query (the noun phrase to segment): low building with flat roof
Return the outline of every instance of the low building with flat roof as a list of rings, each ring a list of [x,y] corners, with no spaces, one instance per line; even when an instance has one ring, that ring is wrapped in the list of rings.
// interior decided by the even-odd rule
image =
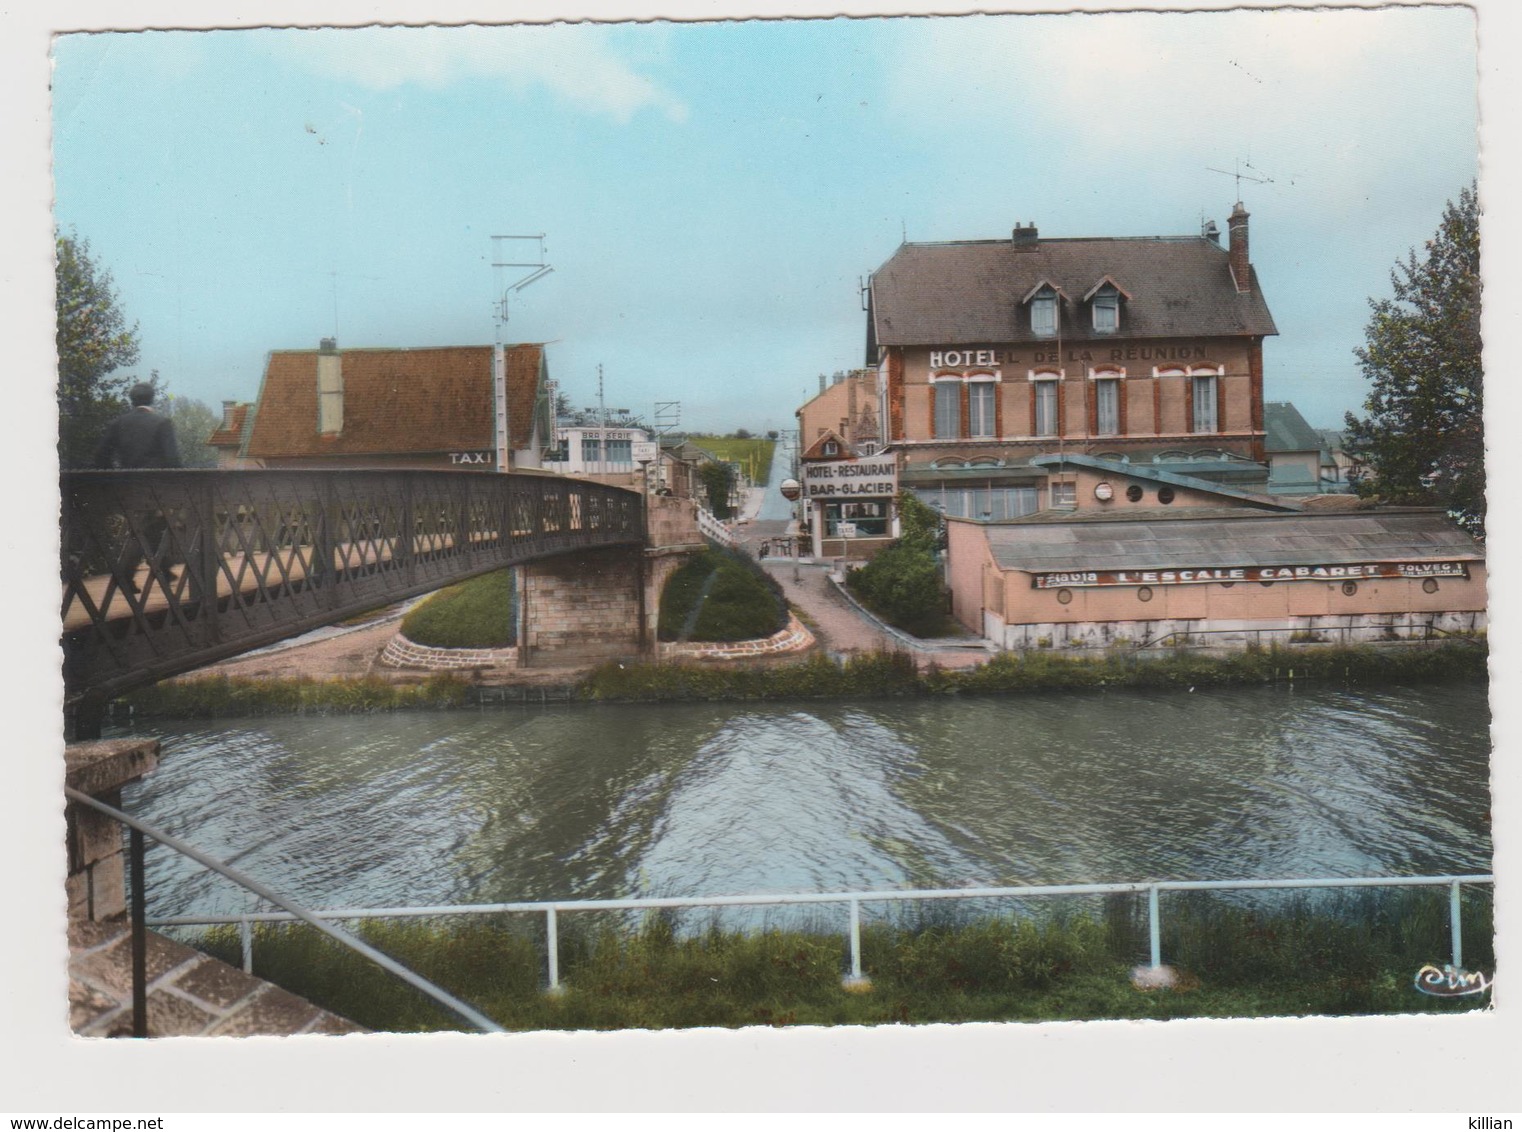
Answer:
[[[948,521],[948,573],[955,617],[968,628],[1004,649],[1200,644],[1232,647],[1279,642],[1351,643],[1483,632],[1487,624],[1484,549],[1437,508],[1371,508],[1349,498],[1304,504],[1088,457],[1039,458],[1057,482],[1070,484],[1063,505],[1004,522],[952,517]]]

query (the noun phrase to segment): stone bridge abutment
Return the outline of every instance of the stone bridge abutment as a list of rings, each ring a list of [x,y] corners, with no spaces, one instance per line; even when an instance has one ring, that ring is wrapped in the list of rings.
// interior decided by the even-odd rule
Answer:
[[[619,546],[545,559],[519,567],[517,580],[519,658],[524,666],[578,663],[591,659],[654,653],[661,595],[669,578],[690,556],[707,548],[698,527],[696,507],[693,501],[651,496],[647,501],[647,541],[644,547]]]

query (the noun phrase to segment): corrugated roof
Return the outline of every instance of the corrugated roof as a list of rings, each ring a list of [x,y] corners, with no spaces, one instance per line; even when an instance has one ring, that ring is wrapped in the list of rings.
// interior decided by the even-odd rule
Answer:
[[[343,431],[331,436],[318,435],[317,350],[271,352],[246,453],[257,458],[328,455],[386,455],[487,449],[495,446],[492,377],[492,346],[402,349],[342,349]],[[510,444],[517,450],[531,444],[543,362],[543,346],[536,344],[506,346]]]
[[[1204,237],[1162,237],[1143,239],[1043,239],[1024,249],[1007,240],[904,245],[872,276],[871,305],[876,345],[902,345],[1047,342],[1030,334],[1029,313],[1019,300],[1045,279],[1070,296],[1061,303],[1062,341],[1277,334],[1254,271],[1250,291],[1239,294],[1231,278],[1227,249]],[[1072,302],[1108,275],[1132,297],[1123,303],[1118,333],[1095,334],[1086,304]]]
[[[1264,402],[1265,450],[1270,453],[1285,452],[1321,451],[1323,447],[1322,434],[1310,426],[1292,403],[1284,402]]]
[[[992,557],[1001,569],[1042,572],[1072,569],[1109,570],[1234,567],[1320,563],[1332,565],[1391,561],[1482,560],[1481,547],[1438,510],[1410,510],[1383,512],[1266,515],[1243,512],[1102,521],[1018,521],[985,528]]]

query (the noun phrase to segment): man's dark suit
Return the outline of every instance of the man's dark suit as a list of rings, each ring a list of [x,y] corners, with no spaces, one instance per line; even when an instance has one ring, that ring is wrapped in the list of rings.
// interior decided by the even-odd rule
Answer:
[[[110,421],[95,454],[94,465],[103,468],[179,468],[181,463],[173,422],[146,406],[138,406]],[[168,539],[170,522],[162,511],[154,510],[138,514],[137,531],[127,531],[118,556],[114,573],[119,587],[134,594],[139,590],[135,575],[140,562],[147,560],[153,577],[166,592],[173,577],[169,569],[173,560]]]
[[[145,406],[139,406],[119,416],[109,423],[95,454],[94,466],[104,468],[179,468],[181,464],[173,422]]]

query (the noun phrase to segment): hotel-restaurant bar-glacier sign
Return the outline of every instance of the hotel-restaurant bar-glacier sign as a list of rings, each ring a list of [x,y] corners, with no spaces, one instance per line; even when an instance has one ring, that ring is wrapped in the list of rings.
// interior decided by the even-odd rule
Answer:
[[[892,498],[897,492],[897,469],[895,457],[881,456],[805,463],[803,470],[804,496],[810,499],[872,498]]]

